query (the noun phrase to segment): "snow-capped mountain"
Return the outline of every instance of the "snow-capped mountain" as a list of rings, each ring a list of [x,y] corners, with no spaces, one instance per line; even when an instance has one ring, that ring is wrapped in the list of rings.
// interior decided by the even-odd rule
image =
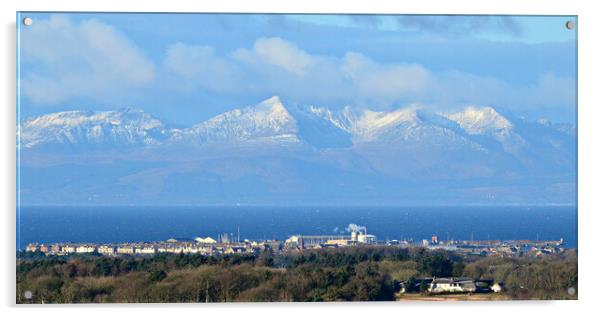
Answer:
[[[232,201],[265,204],[301,201],[308,203],[386,203],[400,205],[411,203],[511,203],[566,203],[575,197],[576,136],[574,127],[545,121],[531,122],[501,113],[490,107],[468,107],[455,113],[438,113],[414,106],[388,111],[359,110],[348,107],[337,110],[313,106],[287,108],[277,96],[256,105],[234,109],[187,128],[172,128],[140,110],[128,109],[116,111],[73,111],[48,114],[21,122],[19,127],[21,196],[30,203],[149,203],[222,203]],[[42,165],[46,176],[38,176]],[[435,201],[431,192],[437,192]]]
[[[477,108],[473,106],[469,106],[463,111],[447,115],[449,119],[456,122],[470,134],[483,135],[481,134],[493,133],[497,131],[511,129],[513,125],[509,120],[490,107]]]
[[[455,122],[466,131],[469,135],[484,135],[489,136],[501,143],[505,150],[512,153],[516,153],[527,144],[525,140],[513,130],[514,125],[509,120],[494,109],[490,107],[476,108],[478,107],[470,106],[463,111],[447,115],[447,118]]]
[[[187,129],[174,131],[174,141],[189,141],[203,143],[261,141],[299,142],[297,135],[298,130],[296,120],[288,111],[276,95],[254,106],[237,109],[218,115],[206,121]]]
[[[492,108],[471,106],[459,112],[448,114],[430,112],[414,106],[388,111],[355,110],[348,106],[337,112],[327,108],[311,106],[292,114],[276,95],[256,105],[232,110],[190,127],[181,129],[168,128],[159,120],[140,110],[130,109],[103,112],[75,111],[54,113],[25,121],[20,127],[20,140],[23,148],[33,148],[47,146],[91,147],[108,146],[158,146],[162,144],[191,145],[238,143],[242,142],[259,144],[282,143],[306,143],[320,147],[347,147],[378,143],[403,149],[405,145],[428,147],[444,147],[455,148],[464,147],[468,150],[488,150],[497,143],[508,153],[517,154],[530,144],[516,131],[515,124]],[[561,127],[542,121],[537,126],[557,130],[571,130],[565,126]],[[315,145],[330,137],[334,140],[322,146]]]
[[[411,106],[406,108],[398,109],[390,112],[365,110],[355,111],[347,106],[337,113],[325,108],[310,107],[309,111],[315,115],[346,132],[352,137],[354,144],[358,145],[379,143],[389,146],[393,143],[399,146],[405,144],[421,144],[426,147],[441,146],[453,147],[464,146],[473,150],[483,149],[478,143],[470,139],[470,135],[455,122],[443,115],[426,111],[417,106]]]
[[[90,111],[72,111],[49,114],[25,121],[20,127],[19,131],[21,145],[25,148],[30,148],[42,146],[63,145],[72,147],[109,146],[144,146],[157,145],[169,137],[169,132],[161,121],[138,109],[127,108],[119,111],[94,112]]]
[[[407,126],[414,126],[419,124],[416,114],[415,108],[406,108],[388,112],[380,112],[368,110],[355,111],[348,106],[338,113],[334,113],[326,108],[309,107],[310,112],[328,121],[334,125],[354,136],[357,141],[372,141],[378,139],[379,136],[392,128],[398,127],[402,125]]]

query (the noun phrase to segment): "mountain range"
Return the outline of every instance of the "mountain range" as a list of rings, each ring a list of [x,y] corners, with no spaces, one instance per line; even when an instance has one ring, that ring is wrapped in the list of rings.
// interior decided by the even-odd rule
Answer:
[[[256,105],[232,110],[186,128],[171,127],[141,110],[129,108],[116,111],[73,111],[48,114],[21,122],[18,131],[20,194],[23,204],[251,204],[298,205],[305,204],[368,205],[571,204],[576,202],[576,129],[570,124],[555,124],[545,120],[533,122],[485,107],[471,106],[453,113],[438,113],[414,105],[391,111],[358,110],[348,107],[337,110],[313,106],[286,107],[278,97],[272,97]]]

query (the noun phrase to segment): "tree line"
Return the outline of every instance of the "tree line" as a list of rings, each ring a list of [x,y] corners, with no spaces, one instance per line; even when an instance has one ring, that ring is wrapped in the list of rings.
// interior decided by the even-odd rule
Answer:
[[[207,256],[196,254],[162,254],[149,257],[128,256],[112,257],[89,255],[78,255],[62,257],[47,257],[21,253],[17,260],[17,303],[151,302],[314,301],[356,301],[395,300],[400,281],[422,277],[492,277],[506,282],[517,298],[531,298],[538,294],[540,298],[558,298],[562,289],[577,284],[576,260],[564,258],[551,261],[528,259],[503,259],[483,258],[469,260],[448,251],[430,251],[423,248],[402,248],[375,246],[309,250],[279,254],[268,251],[252,254],[237,254],[217,256]],[[22,294],[29,290],[33,296],[28,299]]]

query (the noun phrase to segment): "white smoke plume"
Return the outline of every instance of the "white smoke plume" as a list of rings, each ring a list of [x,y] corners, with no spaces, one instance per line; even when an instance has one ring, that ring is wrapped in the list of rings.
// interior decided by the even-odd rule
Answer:
[[[347,232],[356,232],[365,231],[366,229],[366,227],[365,226],[361,226],[352,223],[348,225],[346,229]]]

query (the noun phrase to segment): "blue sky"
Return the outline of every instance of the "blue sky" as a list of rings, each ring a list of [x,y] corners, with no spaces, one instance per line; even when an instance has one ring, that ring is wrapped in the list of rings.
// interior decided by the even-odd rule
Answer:
[[[25,118],[51,112],[76,109],[105,110],[129,106],[140,108],[174,125],[191,125],[233,108],[254,104],[273,95],[279,95],[288,106],[312,104],[334,108],[346,106],[384,110],[417,104],[447,113],[469,105],[488,106],[530,119],[546,118],[553,121],[575,123],[576,30],[565,29],[565,21],[576,17],[488,16],[262,15],[226,14],[61,14],[26,13],[34,21],[32,26],[20,26],[21,116]]]

